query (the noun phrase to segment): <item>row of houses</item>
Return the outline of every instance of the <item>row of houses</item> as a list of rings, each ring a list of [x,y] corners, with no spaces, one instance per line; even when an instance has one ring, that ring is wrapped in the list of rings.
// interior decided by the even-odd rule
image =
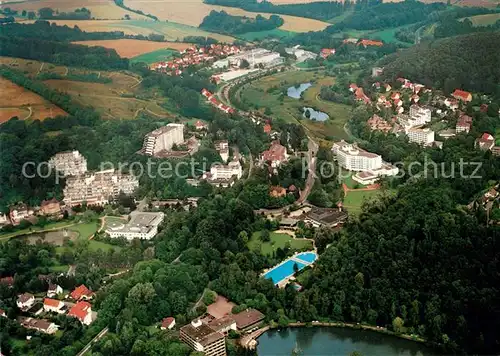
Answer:
[[[26,204],[21,202],[17,204],[10,207],[8,213],[0,214],[0,226],[7,225],[19,225],[22,220],[30,220],[36,216],[43,216],[57,218],[61,216],[63,209],[61,203],[55,198],[50,199],[42,201],[39,207],[31,207]]]
[[[211,105],[226,113],[227,114],[231,114],[235,113],[235,110],[231,107],[224,104],[218,101],[214,94],[209,91],[206,89],[202,89],[201,93],[207,100]]]

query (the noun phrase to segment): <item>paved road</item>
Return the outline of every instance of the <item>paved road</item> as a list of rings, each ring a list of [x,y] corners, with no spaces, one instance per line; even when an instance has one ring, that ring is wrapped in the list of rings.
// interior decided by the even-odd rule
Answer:
[[[319,146],[312,138],[308,136],[308,150],[307,154],[308,166],[308,175],[305,187],[301,192],[300,196],[296,203],[297,204],[301,204],[305,202],[311,191],[314,185],[316,176],[316,165],[317,161],[316,156]]]
[[[82,349],[76,356],[82,356],[86,354],[91,348],[94,343],[104,337],[109,330],[109,328],[107,327],[104,329]]]

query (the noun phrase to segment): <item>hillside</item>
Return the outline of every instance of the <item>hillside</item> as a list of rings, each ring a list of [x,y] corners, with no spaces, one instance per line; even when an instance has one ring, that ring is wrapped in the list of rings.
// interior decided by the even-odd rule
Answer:
[[[500,46],[500,31],[493,32],[477,33],[438,40],[416,46],[402,51],[385,59],[382,63],[384,67],[384,76],[393,78],[401,76],[406,77],[430,87],[440,88],[448,93],[456,88],[460,87],[466,90],[494,93],[498,90],[497,86],[500,81],[500,54],[497,50]]]

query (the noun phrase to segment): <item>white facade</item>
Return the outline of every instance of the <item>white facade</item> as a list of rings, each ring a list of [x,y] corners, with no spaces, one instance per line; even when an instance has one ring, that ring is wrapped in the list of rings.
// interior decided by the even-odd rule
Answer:
[[[233,161],[226,165],[216,165],[212,167],[210,171],[211,175],[211,179],[215,180],[224,179],[231,179],[234,175],[239,180],[242,176],[242,167],[239,161]]]
[[[132,212],[130,215],[130,221],[126,224],[121,224],[107,228],[105,232],[112,238],[124,237],[128,240],[140,239],[149,240],[153,238],[158,232],[158,227],[163,221],[164,217],[164,213],[160,212],[156,213],[144,212]]]
[[[65,312],[64,310],[60,310],[64,307],[64,303],[62,301],[58,301],[58,303],[57,305],[53,305],[44,303],[44,307],[43,308],[45,312],[52,312],[56,313],[61,314]]]
[[[425,108],[417,105],[413,105],[411,106],[410,107],[410,117],[415,121],[415,125],[422,125],[431,121],[431,111],[429,108]]]
[[[381,168],[383,163],[381,156],[361,149],[355,144],[350,144],[342,140],[333,144],[332,150],[336,157],[339,165],[344,168],[351,171],[360,171],[375,170]]]
[[[162,151],[170,151],[174,145],[178,145],[184,143],[184,125],[180,124],[170,123],[165,126],[158,129],[146,135],[144,139],[143,148],[143,152],[148,155],[153,155],[157,154]]]
[[[29,294],[25,294],[19,296],[17,301],[16,304],[19,309],[29,309],[35,303],[35,299],[34,295]]]
[[[79,151],[71,151],[69,152],[62,152],[58,153],[49,160],[49,166],[54,169],[68,176],[73,175],[79,175],[84,174],[87,170],[87,161],[85,157],[81,155]]]
[[[407,131],[407,135],[408,137],[410,142],[412,142],[416,143],[420,145],[428,145],[435,141],[435,132],[431,130],[428,128],[416,127],[412,127]]]
[[[62,294],[63,292],[63,290],[61,286],[57,285],[49,285],[49,288],[47,292],[47,296],[50,297],[54,297],[59,294]]]

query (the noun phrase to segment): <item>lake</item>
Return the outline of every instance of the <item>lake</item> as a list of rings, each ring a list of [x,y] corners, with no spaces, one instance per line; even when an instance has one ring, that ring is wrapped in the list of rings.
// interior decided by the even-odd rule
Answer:
[[[287,95],[292,98],[296,99],[300,99],[301,98],[301,94],[310,87],[313,85],[310,83],[302,83],[304,84],[299,84],[301,85],[297,87],[295,86],[289,87],[287,90]]]
[[[372,331],[347,328],[327,327],[301,327],[297,328],[287,328],[279,330],[269,330],[258,338],[258,342],[257,351],[259,356],[290,356],[296,344],[301,351],[300,355],[307,356],[335,355],[346,356],[355,351],[365,356],[377,355],[386,356],[391,356],[402,355],[406,356],[429,355],[433,354],[432,350],[428,349],[425,345],[396,337]]]
[[[325,121],[329,119],[328,113],[327,115],[326,113],[319,111],[317,111],[312,108],[304,107],[303,110],[304,111],[303,116],[305,118],[307,118],[306,113],[308,110],[310,114],[310,115],[308,119],[315,121]]]

